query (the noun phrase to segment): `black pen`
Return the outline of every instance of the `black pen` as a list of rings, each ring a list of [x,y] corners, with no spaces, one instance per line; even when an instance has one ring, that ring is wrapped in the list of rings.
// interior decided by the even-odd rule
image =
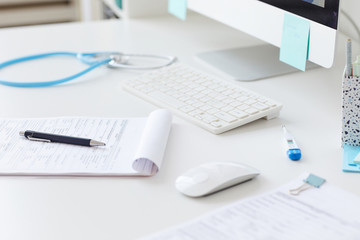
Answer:
[[[26,131],[22,131],[18,134],[25,137],[30,140],[36,141],[47,142],[53,142],[71,144],[75,145],[88,146],[90,147],[95,146],[105,146],[105,143],[97,141],[90,139],[80,138],[68,136],[45,133],[27,130]]]

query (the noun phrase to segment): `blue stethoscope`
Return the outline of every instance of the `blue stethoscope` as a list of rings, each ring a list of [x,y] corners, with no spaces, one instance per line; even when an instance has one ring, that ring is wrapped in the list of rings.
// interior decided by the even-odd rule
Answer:
[[[100,52],[86,53],[64,52],[53,52],[49,53],[45,53],[27,56],[18,58],[1,63],[0,64],[0,69],[4,68],[11,65],[27,61],[56,56],[70,56],[76,58],[87,65],[89,67],[73,75],[60,79],[51,81],[37,82],[12,82],[8,81],[0,80],[0,84],[8,86],[17,87],[46,87],[55,85],[67,82],[77,78],[100,66],[106,65],[113,68],[123,68],[127,69],[138,70],[155,69],[167,66],[175,62],[176,58],[172,56],[153,55],[147,54],[126,54],[118,52]],[[130,60],[135,58],[160,61],[163,63],[152,65],[131,65]]]

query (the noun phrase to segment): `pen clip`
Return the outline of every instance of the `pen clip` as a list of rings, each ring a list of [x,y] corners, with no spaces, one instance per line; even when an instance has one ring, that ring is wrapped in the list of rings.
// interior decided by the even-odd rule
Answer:
[[[44,139],[32,137],[28,136],[27,139],[34,141],[45,142],[52,142],[48,139]]]

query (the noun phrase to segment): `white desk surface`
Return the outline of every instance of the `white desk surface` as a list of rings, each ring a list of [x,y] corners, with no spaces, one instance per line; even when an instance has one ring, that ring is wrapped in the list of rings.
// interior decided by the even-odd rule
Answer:
[[[269,121],[260,120],[220,135],[214,135],[175,116],[162,167],[158,175],[148,178],[0,177],[0,239],[34,239],[38,240],[77,239],[135,239],[183,222],[235,201],[266,192],[291,180],[306,171],[322,176],[329,182],[360,195],[358,184],[360,174],[342,173],[341,124],[341,77],[345,60],[344,52],[345,38],[339,34],[335,65],[330,69],[319,69],[259,81],[237,84],[284,103],[280,117]],[[89,23],[75,23],[0,29],[0,61],[30,54],[54,51],[69,51],[84,52],[108,50],[135,53],[149,53],[175,55],[183,62],[203,70],[216,74],[213,70],[197,61],[194,56],[197,52],[241,46],[261,44],[258,40],[225,26],[193,14],[185,23],[173,17],[166,17],[120,21],[109,21]],[[93,71],[80,80],[55,87],[27,89],[0,86],[0,118],[71,116],[138,117],[145,117],[157,107],[121,90],[120,81],[142,74],[136,71],[118,70],[104,68]],[[207,197],[194,199],[183,196],[174,187],[175,178],[188,169],[203,163],[218,161],[236,161],[248,164],[260,170],[262,175],[253,180]],[[75,60],[54,59],[13,66],[0,71],[0,79],[13,80],[32,80],[53,79],[78,69],[78,64]],[[282,144],[282,122],[294,134],[303,152],[303,159],[298,162],[291,161],[285,156]]]

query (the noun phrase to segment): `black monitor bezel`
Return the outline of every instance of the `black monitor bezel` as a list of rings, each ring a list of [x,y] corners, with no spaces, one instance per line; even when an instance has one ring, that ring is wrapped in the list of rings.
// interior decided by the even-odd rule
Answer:
[[[290,12],[319,23],[337,30],[338,25],[339,7],[340,0],[326,0],[325,7],[318,6],[314,4],[306,2],[302,0],[258,0],[260,1],[282,9],[286,11]]]

